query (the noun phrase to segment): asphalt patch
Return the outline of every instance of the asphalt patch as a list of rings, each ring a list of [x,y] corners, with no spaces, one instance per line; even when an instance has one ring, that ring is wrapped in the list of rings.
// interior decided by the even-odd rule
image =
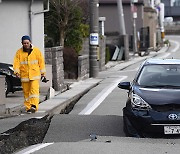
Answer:
[[[49,117],[49,115],[46,116],[40,119],[34,118],[28,120],[21,123],[14,128],[11,129],[1,134],[0,135],[0,154],[11,154],[29,146],[36,144],[42,143],[48,130],[51,123],[51,120],[53,116]],[[61,111],[60,114],[68,114],[73,110],[74,106],[77,102],[82,96],[80,96],[69,104],[66,108]]]
[[[19,150],[24,148],[35,144],[42,143],[43,140],[46,134],[50,124],[51,120],[52,119],[47,116],[44,117],[40,119],[34,118],[33,118],[23,122],[16,126],[16,127],[9,130],[1,134],[0,135],[0,154],[10,154],[19,151]]]

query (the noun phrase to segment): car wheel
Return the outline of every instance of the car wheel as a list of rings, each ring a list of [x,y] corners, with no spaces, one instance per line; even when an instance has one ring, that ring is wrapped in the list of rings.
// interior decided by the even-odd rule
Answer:
[[[136,130],[134,129],[130,123],[130,122],[126,116],[123,116],[123,129],[124,131],[126,136],[129,137],[140,137],[140,136]]]
[[[127,137],[131,135],[129,133],[128,130],[127,126],[128,128],[127,123],[127,117],[123,116],[123,128],[124,132]]]
[[[5,93],[6,97],[7,95],[10,91],[11,87],[10,81],[6,76],[5,81]]]

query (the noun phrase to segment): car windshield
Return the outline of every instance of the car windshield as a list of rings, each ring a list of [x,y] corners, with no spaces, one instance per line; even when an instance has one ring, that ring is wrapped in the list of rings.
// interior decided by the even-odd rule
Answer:
[[[144,66],[139,76],[137,81],[140,86],[155,87],[179,87],[180,89],[180,65],[173,64],[161,64],[163,65],[158,64],[156,65],[148,65]]]

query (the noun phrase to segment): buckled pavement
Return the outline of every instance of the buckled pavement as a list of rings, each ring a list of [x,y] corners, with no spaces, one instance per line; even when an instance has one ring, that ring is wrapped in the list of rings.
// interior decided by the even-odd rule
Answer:
[[[92,88],[96,86],[97,84],[103,80],[103,79],[96,77],[98,78],[89,78],[84,80],[80,80],[75,82],[70,85],[69,90],[66,91],[62,93],[56,92],[54,97],[51,98],[47,100],[45,100],[45,95],[41,95],[40,100],[42,101],[40,102],[38,111],[36,113],[28,114],[24,112],[25,110],[23,104],[23,98],[22,94],[17,96],[21,98],[19,99],[21,102],[13,102],[12,100],[6,104],[6,109],[7,113],[4,115],[0,116],[0,125],[1,125],[0,129],[0,133],[2,133],[16,126],[23,121],[27,120],[31,118],[41,118],[47,115],[51,116],[55,114],[60,114],[65,108],[78,99],[86,93]],[[128,66],[141,61],[145,60],[145,59],[157,56],[159,54],[166,52],[168,49],[168,47],[162,47],[158,52],[152,51],[147,56],[139,57],[139,56],[135,54],[135,55],[131,54],[129,60],[127,61],[110,61],[110,62],[106,64],[106,68],[104,71],[118,67],[118,69],[122,69]]]

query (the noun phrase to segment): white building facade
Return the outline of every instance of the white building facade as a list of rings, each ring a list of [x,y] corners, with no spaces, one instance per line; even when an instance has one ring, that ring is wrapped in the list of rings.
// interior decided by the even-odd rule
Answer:
[[[44,14],[47,10],[44,11],[44,1],[42,0],[0,0],[0,62],[13,64],[13,59],[16,52],[22,45],[21,44],[21,38],[23,35],[27,35],[31,36],[32,41],[33,45],[39,47],[39,48],[42,52],[44,55]]]

